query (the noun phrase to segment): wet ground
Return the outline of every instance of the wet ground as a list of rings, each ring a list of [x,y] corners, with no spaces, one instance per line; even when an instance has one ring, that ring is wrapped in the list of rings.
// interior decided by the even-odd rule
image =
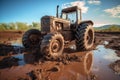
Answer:
[[[2,40],[0,46],[0,80],[119,80],[120,78],[120,56],[119,58],[120,52],[120,34],[116,34],[96,33],[96,39],[94,49],[89,51],[80,52],[76,52],[75,47],[74,45],[70,45],[68,49],[67,47],[64,51],[63,55],[58,58],[52,58],[42,57],[39,52],[30,52],[29,50],[25,50],[22,45],[20,36],[15,39],[14,38],[9,40],[1,38],[1,35],[0,38],[4,40]],[[22,36],[22,33],[18,33],[21,34]],[[9,43],[9,44],[7,43],[8,41]],[[36,55],[37,53],[37,57]]]

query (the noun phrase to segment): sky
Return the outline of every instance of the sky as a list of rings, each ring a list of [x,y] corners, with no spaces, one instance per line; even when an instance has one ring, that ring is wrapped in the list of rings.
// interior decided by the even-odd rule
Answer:
[[[92,20],[94,22],[94,26],[98,27],[99,26],[110,24],[119,24],[120,26],[120,0],[0,0],[0,23],[20,22],[25,22],[29,24],[33,22],[40,22],[41,17],[45,15],[49,15],[54,16],[56,15],[56,6],[59,5],[60,7],[59,12],[60,14],[61,9],[67,6],[70,6],[67,4],[71,4],[72,6],[77,5],[82,8],[82,20]]]

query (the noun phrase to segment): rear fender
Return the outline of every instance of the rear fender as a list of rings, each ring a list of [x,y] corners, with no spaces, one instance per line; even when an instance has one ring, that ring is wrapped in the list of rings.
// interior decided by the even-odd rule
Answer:
[[[89,20],[85,21],[82,21],[80,24],[80,25],[86,23],[93,25],[94,25],[93,21]]]

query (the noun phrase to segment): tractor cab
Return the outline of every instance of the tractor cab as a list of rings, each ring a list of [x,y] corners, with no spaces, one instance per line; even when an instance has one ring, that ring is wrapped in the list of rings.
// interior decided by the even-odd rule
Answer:
[[[61,14],[61,18],[68,20],[72,23],[70,24],[79,24],[81,20],[81,10],[78,6],[74,6],[72,7],[66,8],[62,10]]]

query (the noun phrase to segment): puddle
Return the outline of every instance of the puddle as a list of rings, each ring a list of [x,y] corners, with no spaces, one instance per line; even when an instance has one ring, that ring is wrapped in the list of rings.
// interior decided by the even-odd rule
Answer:
[[[19,59],[18,64],[20,66],[25,65],[26,64],[24,60],[24,54],[19,54],[14,56],[12,56]]]
[[[10,45],[15,46],[16,46],[16,45],[20,47],[22,47],[24,46],[20,43],[13,43]]]
[[[116,51],[111,49],[107,49],[102,45],[98,45],[97,48],[98,49],[93,51],[94,53],[94,60],[92,70],[92,72],[98,76],[98,80],[119,80],[120,78],[120,76],[119,75],[115,75],[115,73],[111,70],[113,69],[110,69],[109,65],[113,62],[117,60],[120,60],[120,57],[117,56],[115,52]]]
[[[22,42],[21,38],[19,38],[16,40],[10,41],[12,46],[18,46],[23,47],[22,43],[20,42]]]
[[[95,48],[97,48],[97,50],[94,50],[94,54],[95,52],[94,56],[98,58],[97,59],[102,60],[109,61],[107,62],[112,62],[120,59],[120,56],[119,58],[115,52],[115,50],[109,49],[104,47],[104,45],[99,45]]]

